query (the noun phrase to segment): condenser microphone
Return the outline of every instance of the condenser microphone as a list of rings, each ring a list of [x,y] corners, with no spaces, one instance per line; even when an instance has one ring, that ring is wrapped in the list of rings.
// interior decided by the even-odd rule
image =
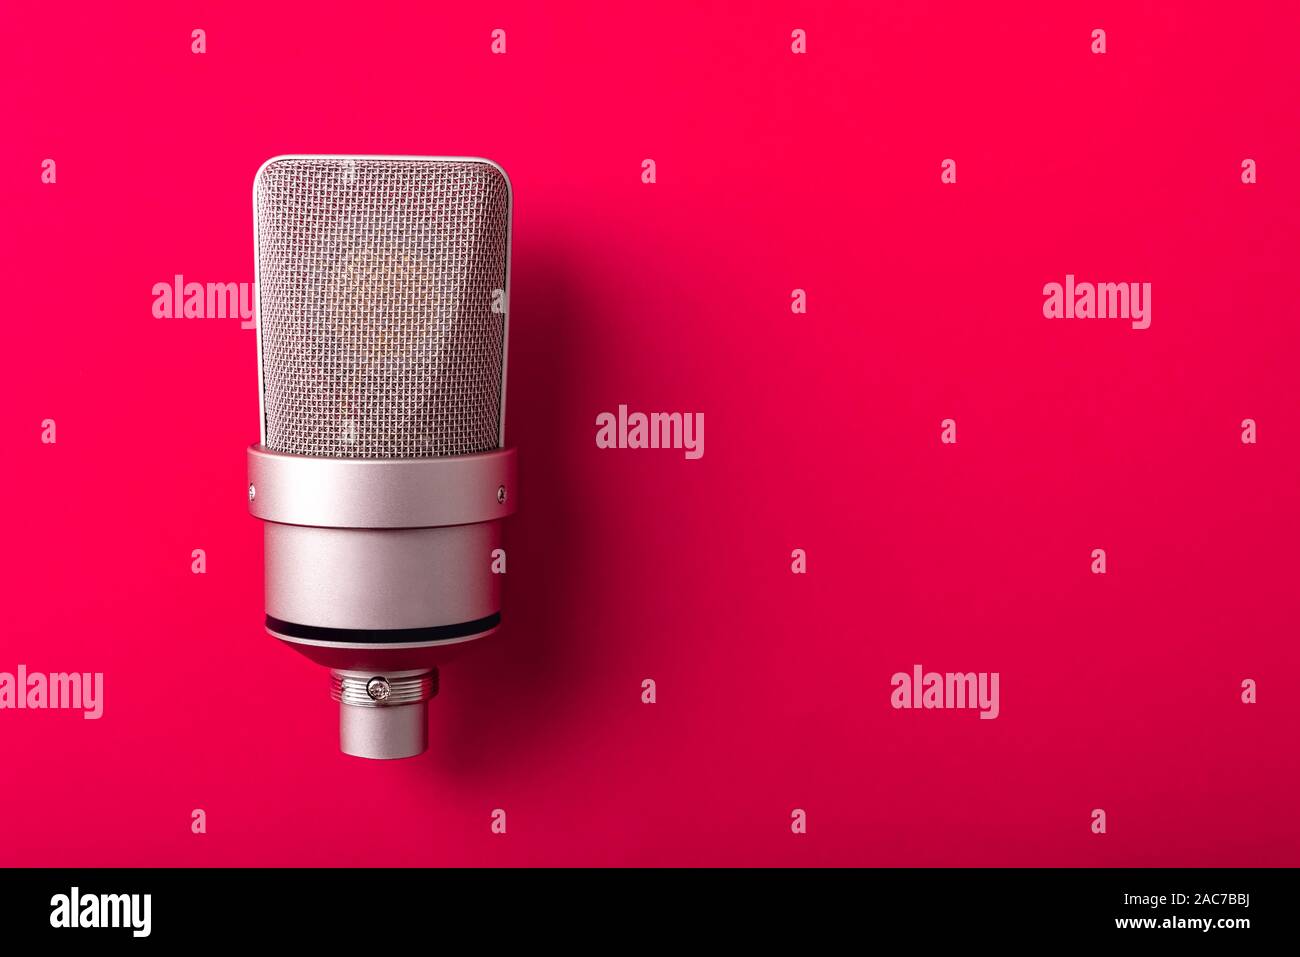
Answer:
[[[253,192],[261,442],[248,450],[250,512],[264,523],[266,630],[329,670],[333,698],[339,702],[341,751],[368,759],[416,756],[427,748],[429,699],[438,691],[438,667],[467,643],[493,633],[501,621],[502,522],[517,506],[515,451],[503,447],[512,187],[499,165],[477,158],[282,156],[267,161],[255,176]]]

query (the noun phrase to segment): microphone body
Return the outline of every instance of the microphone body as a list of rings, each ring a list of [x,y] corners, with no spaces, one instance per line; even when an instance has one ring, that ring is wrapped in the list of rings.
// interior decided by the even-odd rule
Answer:
[[[500,625],[504,561],[502,520],[517,508],[516,451],[503,447],[511,194],[505,172],[485,159],[293,156],[273,158],[259,170],[254,185],[261,441],[248,449],[249,511],[264,523],[267,632],[331,671],[331,695],[340,705],[340,749],[359,757],[399,759],[426,750],[428,701],[438,691],[438,666]]]

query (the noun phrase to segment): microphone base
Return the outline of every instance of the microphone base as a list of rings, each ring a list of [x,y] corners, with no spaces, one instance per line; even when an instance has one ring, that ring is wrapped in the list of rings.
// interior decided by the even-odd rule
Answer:
[[[339,702],[340,749],[343,753],[360,758],[384,760],[416,757],[428,748],[428,700],[437,693],[437,673],[436,669],[429,671],[379,673],[331,670],[332,697]]]
[[[428,700],[437,690],[437,668],[499,627],[504,556],[501,521],[517,509],[517,464],[514,449],[497,449],[469,455],[408,458],[354,458],[289,454],[254,446],[249,449],[249,509],[264,522],[266,631],[309,659],[331,669],[334,699],[340,704],[340,748],[346,754],[373,759],[413,758],[428,748]]]

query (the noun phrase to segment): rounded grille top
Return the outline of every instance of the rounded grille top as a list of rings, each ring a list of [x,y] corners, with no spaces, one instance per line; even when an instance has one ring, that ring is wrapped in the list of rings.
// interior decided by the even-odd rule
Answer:
[[[265,445],[274,450],[305,455],[370,458],[441,456],[476,453],[499,447],[501,437],[510,187],[501,169],[486,161],[320,157],[285,157],[264,164],[254,184],[254,207],[258,276],[258,327]]]

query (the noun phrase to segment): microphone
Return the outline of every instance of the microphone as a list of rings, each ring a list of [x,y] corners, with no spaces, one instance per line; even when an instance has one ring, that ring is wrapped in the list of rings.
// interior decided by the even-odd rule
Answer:
[[[261,440],[248,449],[249,511],[264,523],[266,631],[330,671],[332,696],[340,705],[340,750],[354,756],[385,759],[416,756],[427,748],[428,702],[438,690],[438,667],[471,642],[495,632],[501,620],[502,520],[517,509],[516,450],[503,447],[512,190],[504,170],[488,160],[473,158],[279,156],[262,164],[253,189]]]

